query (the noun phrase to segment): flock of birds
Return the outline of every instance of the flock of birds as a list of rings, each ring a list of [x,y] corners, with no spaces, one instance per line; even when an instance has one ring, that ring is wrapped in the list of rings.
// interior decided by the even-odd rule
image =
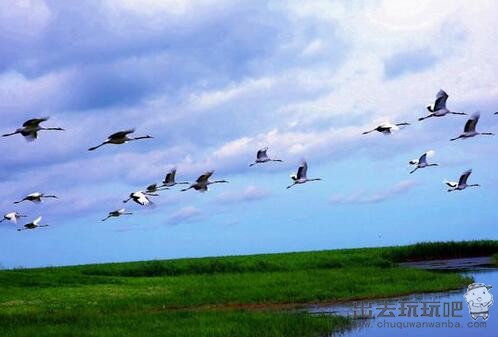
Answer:
[[[190,185],[180,190],[183,192],[192,189],[205,193],[210,185],[229,182],[225,180],[209,180],[215,171],[208,171],[198,177],[196,181],[192,183],[186,181],[176,182],[176,169],[172,168],[160,184],[154,183],[142,190],[131,193],[123,203],[134,202],[141,206],[148,206],[152,204],[150,197],[159,196],[159,192],[169,189],[177,185]],[[65,131],[59,127],[45,127],[40,124],[48,121],[48,117],[27,120],[21,127],[11,133],[3,134],[2,137],[6,137],[19,134],[29,141],[37,140],[39,131]],[[466,113],[450,111],[446,105],[448,95],[443,89],[437,93],[435,102],[426,107],[430,114],[419,119],[419,121],[437,117],[443,117],[447,115],[467,115]],[[138,140],[152,139],[153,137],[149,135],[133,137],[134,129],[117,132],[111,135],[99,145],[87,149],[92,151],[109,144],[119,145]],[[451,141],[470,138],[481,135],[490,136],[495,134],[488,132],[477,132],[477,125],[480,118],[480,112],[475,112],[468,119],[461,134],[457,137],[451,139]],[[292,183],[286,188],[288,189],[296,185],[321,180],[321,178],[307,178],[308,163],[303,160],[297,170],[296,174],[291,175]],[[443,181],[449,187],[448,192],[465,190],[470,187],[478,187],[478,184],[468,184],[468,180],[473,170],[467,170],[461,176],[458,182]],[[385,135],[389,135],[393,132],[410,125],[410,123],[393,123],[387,122],[379,125],[375,128],[363,133],[365,135],[374,132],[379,132]],[[427,167],[438,166],[438,164],[428,162],[428,158],[433,155],[435,151],[428,151],[419,158],[409,161],[410,165],[414,167],[410,174]],[[57,200],[58,196],[36,192],[28,195],[13,203],[17,204],[27,201],[40,204],[44,199],[52,198]],[[283,162],[279,159],[272,159],[267,155],[268,147],[257,150],[256,159],[249,166],[274,162]],[[7,221],[16,224],[20,219],[28,216],[15,212],[8,212],[0,222]],[[18,231],[27,230],[49,226],[41,224],[42,216],[18,229]],[[105,221],[111,218],[133,214],[122,208],[111,212],[101,221]]]

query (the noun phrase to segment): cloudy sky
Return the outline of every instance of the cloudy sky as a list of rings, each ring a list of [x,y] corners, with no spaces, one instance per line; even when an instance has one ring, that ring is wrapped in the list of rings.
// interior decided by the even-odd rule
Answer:
[[[441,87],[449,93],[448,107],[456,111],[482,111],[481,130],[498,132],[498,77],[498,3],[494,1],[310,1],[109,0],[74,2],[51,0],[9,0],[0,2],[0,132],[11,132],[29,118],[51,116],[46,125],[65,127],[65,132],[44,132],[38,141],[29,143],[19,136],[0,139],[2,162],[0,168],[0,209],[5,213],[15,210],[28,215],[28,221],[40,215],[50,227],[18,233],[12,223],[0,223],[0,263],[3,267],[56,265],[182,257],[325,249],[402,244],[431,240],[496,239],[498,183],[497,137],[484,137],[450,143],[462,130],[466,117],[453,116],[416,123]],[[207,193],[167,191],[154,200],[155,208],[127,207],[135,215],[101,222],[110,210],[118,209],[128,194],[160,180],[171,167],[178,167],[177,179],[191,181],[206,170],[215,170],[214,179],[228,179],[230,184],[216,185]],[[152,134],[155,139],[86,151],[116,131],[135,127],[138,135]],[[482,188],[449,194],[442,182],[446,178],[455,180],[468,168],[475,169],[470,181],[481,184]],[[324,180],[285,190],[301,158],[307,158],[310,177],[320,177]],[[390,137],[361,133],[384,121],[414,123]],[[442,165],[409,174],[408,161],[431,149],[437,151],[432,160]],[[60,200],[48,200],[40,205],[11,203],[34,191],[60,195]],[[285,161],[248,168],[258,148],[268,146],[268,154]]]

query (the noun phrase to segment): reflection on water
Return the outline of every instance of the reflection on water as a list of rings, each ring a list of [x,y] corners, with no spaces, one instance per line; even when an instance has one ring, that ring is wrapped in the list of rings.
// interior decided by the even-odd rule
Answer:
[[[479,318],[476,322],[470,317],[467,303],[463,296],[466,288],[459,291],[431,294],[421,294],[381,300],[373,300],[322,307],[314,307],[309,310],[313,313],[326,313],[350,316],[355,318],[355,327],[343,332],[333,334],[333,336],[350,337],[394,337],[398,336],[407,337],[434,336],[457,337],[477,336],[482,337],[498,337],[498,303],[491,307],[489,319],[485,322]],[[498,297],[498,269],[489,267],[489,259],[476,258],[478,259],[463,259],[432,262],[426,264],[418,263],[412,267],[426,268],[429,264],[431,269],[458,270],[465,274],[473,277],[476,282],[494,286],[495,302]],[[438,264],[442,268],[434,268]]]

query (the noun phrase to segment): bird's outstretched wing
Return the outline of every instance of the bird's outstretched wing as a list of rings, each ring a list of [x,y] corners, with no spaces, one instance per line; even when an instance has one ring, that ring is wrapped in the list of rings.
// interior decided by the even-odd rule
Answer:
[[[157,190],[157,184],[152,184],[146,187],[146,192],[156,192]]]
[[[466,123],[464,128],[464,132],[472,132],[476,130],[476,126],[479,120],[480,116],[480,112],[474,112],[471,117]]]
[[[467,184],[467,181],[472,172],[472,170],[469,170],[465,171],[462,175],[459,180],[459,185],[462,185]]]
[[[22,126],[25,127],[35,127],[39,126],[39,124],[48,120],[50,118],[48,117],[43,117],[41,118],[37,118],[28,120],[25,122],[24,122]]]
[[[297,178],[298,180],[306,177],[307,171],[308,166],[306,161],[303,161],[299,167],[297,173]]]
[[[117,132],[109,136],[109,139],[118,138],[122,138],[129,134],[136,132],[135,131],[135,129],[127,129],[129,130],[125,130]]]
[[[21,134],[24,138],[26,141],[31,142],[36,141],[34,140],[38,139],[38,133],[36,132],[28,132],[22,131]]]
[[[209,171],[205,173],[199,177],[196,181],[197,183],[201,183],[206,181],[211,177],[214,172],[215,171]]]
[[[447,94],[444,90],[439,90],[439,91],[436,96],[436,99],[433,110],[436,111],[446,108],[446,102],[449,96]]]
[[[164,181],[166,183],[173,183],[175,179],[176,172],[176,168],[174,168],[169,172],[167,173],[165,178]]]
[[[425,164],[427,163],[427,159],[428,153],[424,153],[420,158],[418,162],[418,164],[424,163]]]
[[[458,183],[452,181],[444,180],[443,182],[448,186],[452,188],[456,188],[458,185]]]
[[[267,153],[266,153],[268,149],[268,147],[264,147],[266,148],[263,148],[259,150],[258,149],[257,155],[257,159],[266,159],[267,157]]]

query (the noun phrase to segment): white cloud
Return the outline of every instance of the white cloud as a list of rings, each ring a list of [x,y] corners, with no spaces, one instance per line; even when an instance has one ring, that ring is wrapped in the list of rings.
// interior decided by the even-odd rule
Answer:
[[[172,214],[168,220],[168,224],[173,225],[177,225],[177,224],[193,222],[199,221],[203,219],[203,213],[197,208],[193,206],[188,206],[184,207]]]
[[[253,185],[249,185],[244,189],[240,191],[229,191],[221,193],[218,197],[218,202],[229,203],[235,203],[253,201],[264,199],[270,196],[271,192],[267,190],[257,186]]]
[[[0,1],[0,36],[4,38],[20,39],[25,43],[36,37],[42,35],[47,26],[50,22],[52,15],[51,11],[43,0],[22,0],[18,1],[14,0],[10,1]]]
[[[408,192],[414,188],[418,184],[412,180],[406,180],[398,183],[394,185],[375,192],[370,192],[362,191],[354,193],[349,195],[335,194],[330,199],[331,204],[360,204],[377,203],[385,201],[393,198],[397,196]]]
[[[242,82],[243,83],[232,84],[225,88],[220,90],[216,90],[198,93],[193,93],[190,97],[190,104],[196,109],[203,109],[212,108],[224,103],[229,103],[237,99],[244,98],[248,96],[260,95],[266,93],[274,87],[274,80],[270,78],[259,78],[257,79],[249,79]]]

